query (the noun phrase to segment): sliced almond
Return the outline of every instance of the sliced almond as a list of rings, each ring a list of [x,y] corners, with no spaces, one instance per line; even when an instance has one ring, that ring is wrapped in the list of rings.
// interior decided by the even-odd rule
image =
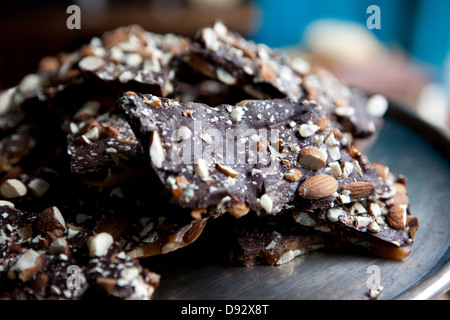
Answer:
[[[358,181],[356,182],[348,183],[341,188],[342,191],[347,190],[351,192],[351,194],[350,194],[352,198],[363,198],[369,196],[375,189],[375,187],[372,182],[368,181]]]
[[[235,178],[239,175],[239,172],[238,172],[230,167],[225,165],[219,164],[217,164],[218,169],[227,175],[228,176]]]
[[[161,105],[161,100],[157,97],[156,96],[152,96],[151,99],[147,100],[144,100],[144,103],[151,106],[155,108],[163,108],[162,103]]]
[[[237,106],[241,107],[245,105],[246,104],[256,102],[258,102],[262,100],[250,99],[245,99],[247,100],[243,100],[235,104],[235,106]]]
[[[319,199],[324,198],[330,196],[337,191],[338,187],[338,181],[331,176],[323,174],[319,174],[309,178],[309,179],[302,183],[298,190],[298,194],[302,197],[306,199]]]
[[[324,156],[322,152],[320,152],[317,148],[313,147],[306,147],[302,149],[301,149],[298,160],[301,165],[306,168],[313,170],[318,170],[326,166],[326,161]]]

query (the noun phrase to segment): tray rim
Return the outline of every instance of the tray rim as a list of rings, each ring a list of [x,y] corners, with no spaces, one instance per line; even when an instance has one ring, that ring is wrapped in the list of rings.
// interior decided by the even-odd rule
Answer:
[[[387,111],[386,116],[395,120],[415,130],[419,135],[425,139],[450,163],[450,133],[426,121],[416,114],[412,108],[397,100],[393,99],[389,99],[389,107]],[[429,271],[403,292],[391,299],[393,300],[433,300],[438,298],[450,290],[450,244],[439,261]]]

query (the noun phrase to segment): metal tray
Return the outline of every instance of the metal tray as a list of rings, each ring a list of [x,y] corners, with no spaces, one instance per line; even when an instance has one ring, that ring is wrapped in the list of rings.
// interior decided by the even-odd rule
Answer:
[[[249,299],[253,300],[332,299],[353,300],[368,299],[368,290],[367,282],[372,274],[369,267],[375,265],[379,268],[381,278],[380,283],[383,289],[379,299],[435,299],[450,289],[450,232],[450,137],[417,117],[407,108],[396,102],[391,102],[384,126],[368,154],[370,161],[384,161],[392,171],[404,174],[408,179],[407,189],[409,193],[412,213],[419,218],[419,227],[411,255],[402,261],[387,260],[367,255],[321,252],[317,252],[298,257],[288,264],[275,267],[259,265],[251,267],[230,266],[221,258],[222,252],[216,252],[214,245],[204,243],[201,236],[197,242],[186,248],[164,255],[145,259],[141,262],[152,270],[161,273],[161,286],[155,291],[154,299],[164,300],[168,299],[231,300]]]

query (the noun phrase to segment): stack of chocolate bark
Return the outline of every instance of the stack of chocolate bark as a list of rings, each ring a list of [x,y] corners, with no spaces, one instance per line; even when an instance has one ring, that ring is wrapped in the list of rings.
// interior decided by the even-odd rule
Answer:
[[[312,67],[303,60],[291,60],[281,52],[247,40],[218,21],[212,26],[203,28],[191,39],[171,34],[155,34],[133,25],[108,32],[76,51],[42,59],[37,73],[26,76],[17,86],[0,93],[0,153],[0,297],[6,299],[80,299],[98,296],[121,299],[150,299],[161,280],[159,275],[141,266],[139,259],[171,252],[195,242],[213,220],[225,237],[234,263],[248,266],[257,263],[276,265],[287,263],[297,256],[319,249],[338,250],[345,247],[360,247],[375,255],[390,259],[404,259],[410,252],[419,221],[410,214],[405,177],[391,172],[382,163],[371,163],[363,153],[382,126],[382,118],[388,106],[386,99],[379,95],[369,96],[360,90],[348,87],[323,68]]]

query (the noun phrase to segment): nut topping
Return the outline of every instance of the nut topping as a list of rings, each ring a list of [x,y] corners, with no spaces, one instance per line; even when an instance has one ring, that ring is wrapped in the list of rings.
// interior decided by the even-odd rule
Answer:
[[[107,253],[109,249],[114,242],[113,238],[110,234],[103,232],[95,235],[89,238],[87,242],[88,247],[89,251],[89,255],[92,257],[98,257],[105,256]]]
[[[39,271],[42,266],[42,258],[40,254],[34,250],[30,249],[23,253],[19,257],[13,265],[9,269],[7,274],[9,279],[15,279],[16,277],[25,282],[29,280]]]
[[[302,173],[299,169],[293,168],[294,169],[290,169],[285,173],[284,177],[289,181],[295,182],[299,180],[301,178],[302,174]]]
[[[298,190],[298,194],[302,197],[306,199],[318,199],[325,198],[332,195],[337,191],[338,187],[338,181],[331,176],[323,174],[319,174],[309,178],[309,179],[302,183]]]
[[[36,226],[36,231],[41,234],[44,234],[48,232],[52,232],[55,230],[66,230],[66,226],[65,221],[61,213],[57,207],[53,206],[46,209],[40,213]]]
[[[386,216],[386,220],[390,226],[396,229],[400,230],[404,230],[406,226],[406,220],[407,214],[406,209],[406,205],[398,205],[400,206],[395,206],[389,209],[388,215]]]
[[[372,182],[368,181],[358,181],[356,182],[348,183],[341,188],[341,190],[349,190],[351,193],[351,197],[356,198],[363,198],[369,196],[375,189],[375,187]]]
[[[20,180],[14,179],[8,179],[0,185],[0,195],[6,198],[15,198],[24,196],[27,192],[27,188],[26,187]]]
[[[302,149],[301,150],[299,156],[299,163],[304,167],[313,170],[318,170],[324,167],[325,167],[326,163],[324,155],[317,148],[313,147],[307,147]]]

